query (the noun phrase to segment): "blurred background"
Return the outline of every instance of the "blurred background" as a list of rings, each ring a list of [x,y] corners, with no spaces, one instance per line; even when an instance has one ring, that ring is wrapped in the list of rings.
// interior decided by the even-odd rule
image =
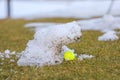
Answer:
[[[26,19],[43,18],[53,18],[57,17],[66,18],[86,18],[97,17],[102,16],[106,14],[111,14],[117,16],[119,16],[120,14],[120,0],[0,0],[0,19],[9,18],[22,18]]]

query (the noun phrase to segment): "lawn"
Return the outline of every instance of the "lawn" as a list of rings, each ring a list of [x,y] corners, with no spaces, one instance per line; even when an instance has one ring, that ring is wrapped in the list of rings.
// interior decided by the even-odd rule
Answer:
[[[61,64],[59,65],[55,65],[39,67],[33,67],[27,66],[29,67],[23,67],[17,66],[17,58],[15,56],[11,57],[14,58],[16,61],[14,62],[10,62],[9,59],[0,60],[0,63],[4,62],[4,64],[0,64],[0,80],[120,80],[120,40],[114,41],[106,41],[108,42],[103,41],[101,42],[97,40],[98,36],[100,36],[102,33],[95,31],[82,31],[82,35],[81,40],[80,42],[76,42],[68,45],[69,47],[70,48],[75,49],[76,53],[81,54],[90,54],[96,57],[92,58],[93,59],[86,59],[82,61],[77,60],[77,59],[73,61],[65,61]],[[31,22],[69,22],[77,19],[64,19],[57,18],[53,19],[47,19],[27,20],[20,19],[12,20],[10,19],[0,20],[0,51],[2,52],[7,49],[14,51],[20,52],[24,50],[28,41],[28,40],[33,39],[34,32],[33,31],[29,29],[24,27],[24,24]]]

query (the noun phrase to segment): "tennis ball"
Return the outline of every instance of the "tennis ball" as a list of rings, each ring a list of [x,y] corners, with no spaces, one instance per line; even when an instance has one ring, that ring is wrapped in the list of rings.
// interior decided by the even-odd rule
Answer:
[[[73,52],[68,50],[68,52],[67,50],[64,54],[64,59],[67,60],[74,60],[75,58],[75,56]]]

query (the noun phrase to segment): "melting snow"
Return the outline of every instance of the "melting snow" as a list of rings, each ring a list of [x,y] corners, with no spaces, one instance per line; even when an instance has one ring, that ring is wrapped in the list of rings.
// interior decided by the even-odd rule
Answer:
[[[84,20],[80,21],[82,20],[78,21],[78,23],[81,27],[83,31],[86,30],[95,30],[103,32],[107,32],[111,30],[118,29],[120,29],[120,18],[116,17],[118,18],[116,18],[111,15],[105,15],[101,18],[86,20]]]
[[[93,58],[95,56],[85,54],[81,54],[78,58],[78,60],[89,59]]]
[[[10,54],[9,56],[10,52],[7,48],[7,50],[5,50],[4,54],[5,52],[5,57],[8,58],[10,58]]]
[[[15,61],[16,57],[17,59],[20,57],[21,53],[18,53],[14,51],[12,53],[11,51],[7,49],[8,50],[6,50],[2,53],[1,51],[0,54],[0,60],[1,60],[0,64],[3,65],[4,64],[4,60],[7,59],[9,59],[9,62],[15,62]],[[12,56],[16,56],[15,58]],[[18,58],[18,56],[19,56],[19,57]]]
[[[85,30],[95,30],[100,31],[104,33],[102,36],[98,37],[98,40],[101,41],[107,41],[111,40],[112,41],[117,40],[120,38],[115,34],[119,34],[119,32],[115,32],[114,30],[116,29],[120,29],[120,18],[116,18],[110,15],[105,15],[101,18],[89,20],[78,21],[78,24],[82,27],[80,28],[84,31]]]
[[[119,38],[116,34],[116,32],[114,31],[109,31],[107,32],[101,36],[99,37],[98,38],[99,41],[112,41],[120,39]]]
[[[23,66],[32,65],[30,66],[34,65],[39,66],[48,65],[59,64],[61,63],[63,58],[60,57],[61,52],[61,48],[62,46],[73,42],[78,41],[80,40],[81,32],[81,28],[76,22],[72,22],[70,23],[64,24],[52,26],[45,28],[43,28],[36,32],[34,36],[34,39],[29,41],[25,50],[22,54],[22,55],[18,61],[18,65]]]
[[[36,33],[37,30],[38,31],[40,30],[38,29],[45,28],[51,26],[62,24],[63,23],[29,23],[25,25],[25,27],[30,28],[34,28]]]
[[[115,34],[120,34],[120,32],[113,31],[116,29],[120,29],[120,18],[114,18],[114,17],[110,15],[106,15],[102,17],[104,18],[93,19],[91,20],[86,20],[74,22],[71,22],[66,24],[46,23],[48,24],[42,23],[44,24],[35,23],[27,24],[26,27],[32,26],[36,26],[38,28],[35,31],[34,39],[29,41],[26,48],[21,54],[21,56],[19,55],[16,56],[20,57],[17,63],[20,66],[30,66],[37,65],[35,66],[51,65],[58,64],[62,63],[63,59],[63,55],[64,51],[68,50],[72,50],[64,46],[64,45],[77,41],[79,41],[81,36],[81,30],[95,30],[100,31],[104,33],[102,36],[98,37],[98,40],[101,41],[106,41],[111,40],[111,41],[119,39],[119,37]],[[1,52],[0,54],[0,58],[4,60],[4,57],[5,55],[5,58],[10,58],[10,54],[16,54],[16,52],[11,52],[8,50],[7,49],[4,53],[6,54],[4,55],[3,56]],[[86,58],[91,58],[95,57],[91,55],[82,54],[77,58],[80,60],[82,60]],[[15,61],[11,59],[10,62],[14,62]],[[74,51],[74,50],[71,51],[75,52]],[[3,64],[2,62],[1,64]]]

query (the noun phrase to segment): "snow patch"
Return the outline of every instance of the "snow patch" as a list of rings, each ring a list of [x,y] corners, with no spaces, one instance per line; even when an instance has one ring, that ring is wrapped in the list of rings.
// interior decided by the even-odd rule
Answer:
[[[6,60],[10,62],[15,62],[17,58],[18,59],[20,57],[21,53],[18,53],[14,51],[12,52],[8,49],[7,48],[4,52],[0,52],[0,65],[3,65],[5,60]]]
[[[7,49],[3,52],[4,53],[0,52],[0,59],[3,59],[4,61],[4,58],[10,58],[14,55],[18,57],[21,55],[21,54],[14,51],[12,52],[8,49]]]
[[[78,58],[78,60],[89,59],[93,58],[95,56],[86,54],[81,54]]]
[[[107,32],[101,36],[99,37],[98,38],[99,41],[112,41],[120,39],[119,38],[116,34],[116,32],[114,31],[109,31]]]
[[[87,20],[81,20],[76,22],[81,26],[81,28],[83,31],[88,30],[94,30],[98,31],[105,32],[111,31],[115,29],[120,29],[120,18],[116,17],[118,18],[111,16],[113,15],[105,15],[101,18],[99,18]]]
[[[31,27],[44,27],[42,28],[46,27],[56,25],[61,23],[47,23],[49,22],[45,23],[46,22],[42,23],[29,23],[24,26],[28,28]]]
[[[43,22],[45,23],[29,23],[25,25],[24,26],[28,28],[34,28],[35,32],[38,31],[39,31],[39,29],[45,28],[51,26],[62,24],[63,23],[51,23],[45,22],[47,23]]]
[[[105,15],[101,18],[89,20],[78,21],[78,24],[82,27],[80,28],[84,31],[85,30],[95,30],[100,31],[104,33],[102,36],[98,37],[98,40],[101,41],[112,41],[120,39],[119,38],[116,34],[120,33],[113,30],[118,29],[120,29],[120,18],[116,18],[111,15]]]

